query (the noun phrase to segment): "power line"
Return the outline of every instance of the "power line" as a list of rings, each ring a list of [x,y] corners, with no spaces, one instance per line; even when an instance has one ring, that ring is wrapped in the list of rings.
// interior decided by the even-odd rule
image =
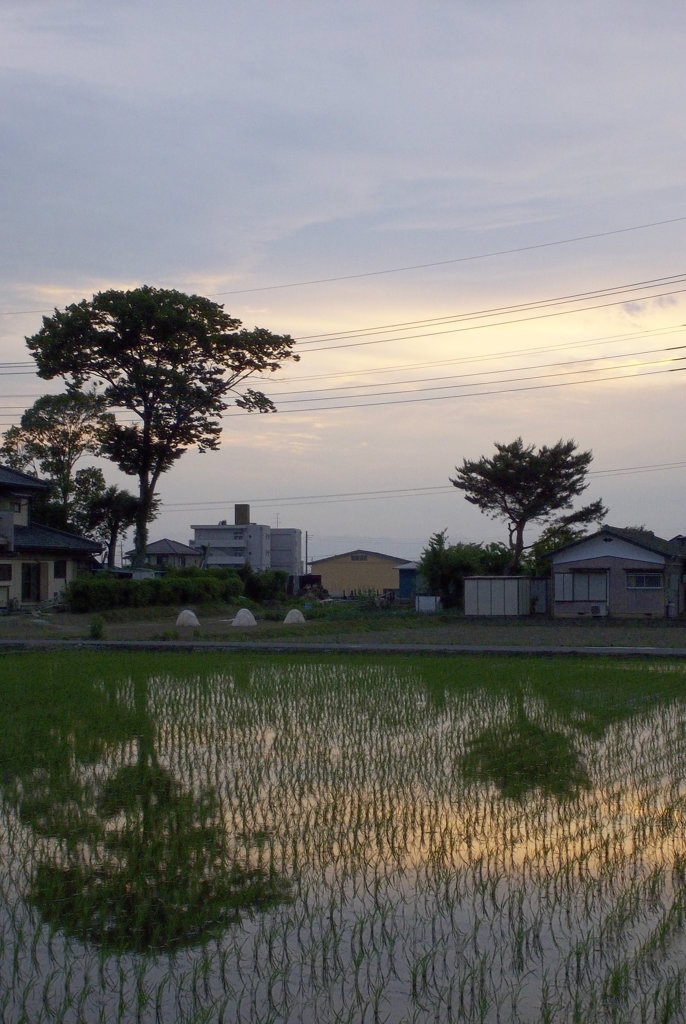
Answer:
[[[373,327],[347,330],[315,335],[302,336],[295,339],[301,344],[314,344],[323,340],[342,340],[349,337],[361,337],[367,334],[375,334],[415,327],[431,326],[479,318],[538,309],[569,302],[583,301],[589,298],[607,297],[644,288],[650,289],[669,285],[685,283],[686,275],[679,273],[651,279],[625,283],[540,299],[494,307],[489,307],[479,310],[424,319],[379,325]]]
[[[549,248],[558,247],[670,225],[686,221],[686,215],[598,232],[552,240],[545,242],[474,254],[420,264],[415,264],[364,272],[246,288],[220,291],[211,293],[212,297],[219,297],[318,285],[401,273],[478,261]],[[50,314],[53,309],[1,310],[0,316],[12,316]]]
[[[515,372],[513,369],[496,368],[491,370],[472,371],[455,375],[445,375],[429,378],[415,378],[395,382],[352,384],[335,387],[314,389],[318,396],[328,392],[349,391],[379,387],[390,388],[400,384],[428,384],[437,381],[460,380],[477,376],[490,375],[505,372]],[[600,356],[589,356],[579,359],[535,364],[516,368],[516,372],[522,372],[539,369],[552,369],[562,366],[572,367],[581,363],[602,363],[611,360],[686,349],[686,345],[663,348],[643,350],[633,352]],[[300,391],[268,392],[271,399],[285,400],[287,404],[291,401],[301,401],[314,400],[312,388]],[[670,357],[669,360],[660,360],[633,364],[617,365],[616,369],[625,368],[629,365],[636,366],[652,365],[656,362],[671,361],[681,357]],[[436,385],[436,387],[464,387],[470,384],[453,384],[451,385]],[[594,372],[593,367],[588,370],[577,370],[569,369],[568,373]],[[293,395],[307,395],[305,399],[288,399]],[[341,395],[340,398],[349,397],[363,397],[362,395],[354,396]],[[332,395],[329,400],[336,400],[336,396]],[[509,382],[505,380],[498,383]]]
[[[462,333],[496,327],[508,326],[599,309],[625,304],[626,298],[613,301],[582,306],[572,309],[557,310],[536,315],[485,323],[478,323],[467,326],[452,327],[447,330],[439,330],[397,337],[381,338],[373,340],[353,342],[347,341],[341,344],[330,345],[308,350],[308,355],[348,348],[364,347],[395,342]],[[633,301],[643,301],[650,299],[664,298],[685,293],[686,288],[641,296]]]
[[[368,396],[359,396],[363,401],[354,401],[347,404],[280,409],[278,413],[282,416],[296,413],[302,415],[317,412],[333,412],[352,409],[367,409],[405,404],[412,404],[451,400],[462,400],[475,397],[481,398],[490,396],[566,387],[605,382],[624,381],[632,381],[640,377],[660,375],[686,369],[686,363],[682,366],[630,374],[619,374],[593,378],[585,377],[581,380],[538,384],[529,384],[522,387],[491,388],[490,390],[472,391],[461,394],[439,395],[426,395],[414,398],[391,399],[387,401],[364,401]],[[223,412],[221,419],[251,416],[249,411]],[[120,424],[137,423],[137,419],[121,419]],[[493,383],[511,384],[525,377]],[[680,362],[685,357],[676,357],[668,362]],[[12,421],[0,421],[0,425],[12,425]],[[634,369],[637,364],[627,364],[624,368]],[[545,379],[545,375],[536,375],[533,379]],[[579,373],[596,371],[570,371]],[[657,365],[651,363],[637,365]],[[435,387],[426,390],[435,391]],[[410,392],[416,394],[416,388]],[[320,400],[313,397],[312,401]],[[558,374],[563,377],[568,374]],[[303,398],[300,402],[308,400]]]
[[[655,370],[629,375],[615,375],[575,381],[560,382],[471,392],[459,395],[444,395],[407,399],[395,399],[384,402],[360,402],[334,406],[316,406],[300,409],[280,409],[278,414],[282,416],[295,413],[302,415],[306,413],[382,407],[404,404],[412,404],[451,400],[462,400],[474,397],[482,398],[487,396],[507,394],[546,389],[567,387],[605,382],[634,380],[640,377],[671,373],[678,369],[683,371],[684,367]],[[229,412],[222,414],[222,419],[251,415],[247,412]]]
[[[365,491],[332,492],[323,494],[307,494],[258,498],[243,498],[242,501],[256,507],[279,505],[285,507],[291,504],[327,503],[345,500],[384,500],[407,497],[418,497],[441,493],[453,492],[453,484],[444,484],[405,488],[380,489]],[[606,477],[616,475],[631,475],[652,472],[668,471],[686,468],[686,461],[677,461],[606,469],[590,470],[587,475],[597,477]],[[160,503],[168,511],[182,511],[196,508],[209,511],[224,509],[236,502],[235,498],[205,501]]]
[[[539,243],[432,262],[324,278],[310,279],[292,282],[223,291],[212,293],[218,297],[284,289],[368,278],[378,276],[389,275],[489,259],[502,256],[513,255],[548,248],[556,247],[628,233],[686,221],[686,215],[678,217],[622,228]]]
[[[468,363],[489,361],[505,356],[515,356],[536,354],[589,347],[603,342],[614,343],[641,337],[655,337],[676,333],[684,329],[684,323],[660,328],[647,329],[613,335],[602,335],[584,341],[566,342],[554,345],[499,350],[495,352],[444,359],[392,365],[383,365],[356,370],[347,370],[339,372],[328,372],[304,376],[278,377],[277,384],[283,384],[341,377],[366,376],[372,374],[398,371],[436,366],[450,366]],[[272,380],[266,376],[256,376],[255,380]]]

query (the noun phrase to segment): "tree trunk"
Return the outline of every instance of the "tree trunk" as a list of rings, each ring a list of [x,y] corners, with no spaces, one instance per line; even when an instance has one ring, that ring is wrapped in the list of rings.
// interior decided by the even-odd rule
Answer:
[[[525,522],[516,522],[510,529],[510,545],[512,556],[510,564],[507,571],[507,576],[513,576],[518,574],[520,570],[522,556],[524,548],[524,535]]]
[[[111,531],[107,547],[107,562],[108,568],[114,568],[116,559],[116,547],[118,539],[119,531],[118,527],[114,526]]]
[[[156,480],[151,481],[144,477],[139,477],[139,505],[136,513],[135,526],[135,546],[134,566],[140,567],[145,564],[148,539],[148,523],[153,503]]]

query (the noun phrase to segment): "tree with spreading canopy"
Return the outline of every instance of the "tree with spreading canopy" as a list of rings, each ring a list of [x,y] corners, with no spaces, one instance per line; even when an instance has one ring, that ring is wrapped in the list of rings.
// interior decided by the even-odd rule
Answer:
[[[135,560],[140,565],[145,559],[148,523],[159,479],[192,446],[201,452],[219,449],[222,415],[232,397],[237,408],[264,413],[276,411],[273,402],[261,391],[243,387],[250,376],[276,371],[286,359],[299,359],[293,351],[294,341],[289,335],[276,335],[262,328],[241,329],[241,322],[208,298],[145,286],[127,291],[109,290],[43,318],[43,328],[26,341],[36,361],[39,375],[44,378],[63,377],[70,393],[80,393],[85,385],[103,386],[102,396],[110,409],[134,415],[133,421],[119,417],[110,424],[102,439],[102,452],[125,473],[137,477],[139,505],[136,517]]]
[[[537,448],[532,444],[526,445],[519,437],[510,444],[495,443],[496,453],[490,458],[483,456],[477,461],[463,460],[462,467],[456,467],[456,477],[450,478],[453,485],[464,492],[465,499],[492,518],[503,519],[507,522],[511,559],[508,571],[512,575],[519,571],[524,549],[524,531],[529,523],[544,523],[548,528],[554,525],[557,529],[582,526],[601,521],[608,512],[600,499],[576,511],[561,515],[555,514],[572,508],[573,502],[588,486],[587,475],[592,458],[592,451],[578,451],[575,441],[561,439],[554,445]]]

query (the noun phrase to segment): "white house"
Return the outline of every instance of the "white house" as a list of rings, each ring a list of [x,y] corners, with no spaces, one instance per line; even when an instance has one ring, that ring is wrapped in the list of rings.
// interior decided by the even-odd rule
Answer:
[[[551,555],[553,583],[553,612],[556,617],[596,617],[608,615],[626,617],[675,617],[684,614],[684,572],[686,565],[686,538],[679,536],[666,541],[649,531],[605,526],[596,533],[560,548]]]
[[[204,567],[224,567],[237,569],[247,564],[254,570],[278,569],[296,577],[302,570],[301,545],[301,533],[300,529],[284,528],[273,529],[269,526],[250,522],[249,505],[236,505],[235,510],[235,521],[232,525],[223,520],[217,524],[196,524],[191,526],[194,535],[190,542],[191,547],[202,552]]]

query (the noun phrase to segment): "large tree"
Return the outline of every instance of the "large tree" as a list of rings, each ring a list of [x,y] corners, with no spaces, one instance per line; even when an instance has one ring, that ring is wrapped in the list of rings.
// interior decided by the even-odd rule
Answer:
[[[65,527],[70,520],[75,487],[75,466],[83,456],[99,454],[106,431],[114,424],[114,416],[108,412],[105,399],[90,390],[43,396],[24,412],[19,425],[11,427],[5,432],[0,450],[0,458],[14,468],[43,475],[54,487],[50,500],[55,507],[52,519]]]
[[[86,385],[104,386],[103,395],[109,407],[124,413],[110,426],[103,440],[103,452],[125,473],[137,477],[139,493],[135,546],[137,563],[143,563],[147,544],[147,526],[159,479],[191,446],[203,451],[218,449],[221,430],[221,415],[232,399],[237,406],[249,411],[272,412],[276,408],[264,393],[243,386],[252,375],[276,371],[285,359],[296,358],[293,338],[258,328],[246,330],[219,305],[203,297],[145,286],[128,291],[106,290],[43,319],[42,329],[26,341],[43,378],[63,377],[70,391],[79,391]]]
[[[496,454],[489,458],[483,456],[477,461],[464,460],[462,467],[456,467],[456,477],[450,479],[453,485],[464,492],[465,499],[490,517],[505,520],[507,524],[511,557],[509,573],[518,573],[524,549],[524,531],[529,523],[540,523],[557,528],[579,526],[601,521],[607,513],[602,501],[598,500],[576,511],[560,515],[556,514],[572,508],[573,502],[588,486],[586,477],[592,458],[592,451],[578,451],[574,440],[558,441],[555,445],[536,448],[533,444],[525,445],[521,437],[509,444],[495,444]]]

